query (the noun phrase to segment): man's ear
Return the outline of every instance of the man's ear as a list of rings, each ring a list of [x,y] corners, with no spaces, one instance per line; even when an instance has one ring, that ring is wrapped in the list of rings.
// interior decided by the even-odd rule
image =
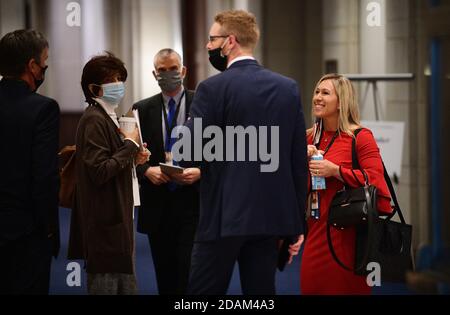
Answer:
[[[230,35],[229,38],[229,44],[233,46],[233,47],[237,45],[236,44],[238,43],[238,41],[235,35]]]
[[[25,70],[31,72],[35,77],[37,74],[36,66],[36,62],[34,58],[33,58],[28,61],[30,62],[28,62]],[[36,71],[36,73],[34,72]]]
[[[187,68],[184,66],[182,67],[181,76],[183,79],[186,78],[187,72]]]
[[[153,70],[152,73],[156,81],[157,79],[158,81],[157,77],[157,74],[155,70]]]

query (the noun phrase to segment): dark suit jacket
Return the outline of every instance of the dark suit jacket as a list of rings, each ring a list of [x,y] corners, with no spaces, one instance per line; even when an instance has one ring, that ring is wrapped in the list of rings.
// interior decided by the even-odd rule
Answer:
[[[273,126],[279,127],[279,167],[277,171],[272,173],[262,173],[260,167],[262,162],[201,162],[202,176],[200,198],[200,218],[197,234],[197,241],[215,240],[220,237],[237,236],[262,235],[286,236],[304,234],[305,204],[307,185],[307,155],[305,123],[298,88],[295,81],[264,69],[255,60],[244,60],[235,63],[226,71],[203,82],[199,86],[192,104],[190,114],[191,118],[186,125],[193,131],[194,118],[202,118],[203,129],[213,125],[221,128],[224,134],[226,126],[241,126],[246,127]],[[183,167],[193,163],[181,163]],[[246,151],[250,150],[247,142]]]
[[[22,81],[3,79],[0,83],[0,134],[2,138],[0,146],[0,164],[2,168],[0,179],[0,240],[15,240],[34,231],[38,231],[44,235],[54,234],[56,243],[55,254],[57,253],[59,237],[58,204],[59,175],[58,170],[59,128],[59,107],[56,101],[32,92],[26,83]]]
[[[76,138],[76,196],[72,214],[69,247],[69,259],[87,259],[87,273],[120,273],[133,274],[134,233],[132,215],[133,208],[132,173],[133,162],[139,149],[134,143],[128,140],[122,141],[117,127],[100,105],[96,104],[87,108],[79,123]]]
[[[138,109],[142,131],[143,141],[147,143],[152,154],[149,162],[136,168],[141,186],[141,207],[139,207],[138,225],[137,229],[139,232],[151,235],[158,232],[165,209],[168,199],[173,198],[173,194],[168,190],[167,185],[156,186],[144,175],[149,167],[159,166],[159,163],[165,163],[165,149],[164,147],[162,118],[163,102],[162,93],[141,101],[133,105],[133,109]],[[177,188],[177,196],[183,196],[182,205],[184,213],[189,212],[192,214],[198,213],[198,186],[194,184],[190,186],[182,186]],[[186,91],[186,118],[187,118],[194,95],[194,91]]]

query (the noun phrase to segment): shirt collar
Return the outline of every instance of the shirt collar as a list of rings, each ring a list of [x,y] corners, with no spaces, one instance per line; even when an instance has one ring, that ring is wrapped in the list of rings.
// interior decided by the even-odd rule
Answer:
[[[183,94],[185,90],[183,85],[182,87],[181,85],[181,89],[178,94],[173,97],[168,96],[163,93],[162,94],[164,102],[165,107],[168,108],[168,103],[172,97],[177,105],[180,101]]]
[[[105,111],[108,115],[115,114],[115,109],[118,107],[116,106],[112,106],[101,99],[99,98],[94,98],[94,99]]]
[[[118,107],[116,106],[112,106],[106,103],[106,102],[99,98],[94,98],[94,99],[105,111],[116,125],[120,125],[118,123],[118,118],[116,113],[115,110]]]
[[[241,56],[239,57],[238,57],[234,59],[229,63],[227,68],[230,68],[232,64],[233,64],[240,61],[247,60],[257,60],[254,57],[250,56]]]

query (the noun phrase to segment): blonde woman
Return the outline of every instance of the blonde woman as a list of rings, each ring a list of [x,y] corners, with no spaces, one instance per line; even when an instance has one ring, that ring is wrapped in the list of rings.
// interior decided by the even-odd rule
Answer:
[[[314,92],[312,108],[313,116],[316,122],[313,128],[308,131],[307,136],[309,158],[319,151],[324,157],[322,161],[309,161],[310,175],[326,177],[326,190],[313,191],[309,188],[308,209],[317,209],[313,216],[309,215],[307,222],[308,226],[308,235],[303,254],[301,270],[301,288],[302,294],[371,294],[371,289],[366,283],[366,279],[342,268],[334,260],[329,250],[327,241],[326,230],[329,206],[335,194],[345,186],[352,187],[364,186],[366,176],[369,183],[378,188],[378,210],[389,214],[392,210],[390,203],[390,195],[384,179],[383,166],[378,147],[370,130],[361,127],[359,117],[359,111],[354,89],[349,79],[337,74],[329,74],[320,79]],[[350,266],[354,264],[355,229],[350,228],[343,231],[332,229],[331,237],[338,256],[342,259],[344,263]],[[356,143],[357,156],[361,169],[352,169],[352,140],[357,129],[362,129],[357,136]]]

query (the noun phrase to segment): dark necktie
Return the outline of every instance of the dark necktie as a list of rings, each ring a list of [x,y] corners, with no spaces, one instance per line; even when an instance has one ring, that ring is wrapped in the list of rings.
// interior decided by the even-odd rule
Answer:
[[[175,114],[176,116],[176,106],[175,99],[171,98],[168,104],[168,110],[169,108],[168,117],[168,123],[169,125],[167,129],[171,132],[173,128],[171,128],[174,124],[174,120],[176,119]],[[166,152],[171,152],[172,150],[173,145],[176,139],[172,138],[171,139],[171,134],[167,134],[166,139]]]
[[[172,130],[172,126],[176,125],[176,116],[176,105],[175,101],[172,97],[169,101],[168,106],[169,111],[168,114],[167,121],[169,125],[168,131],[169,129],[170,133]],[[171,137],[171,134],[167,134],[166,139],[166,152],[171,152],[172,150],[173,144],[175,143],[176,139]],[[178,186],[174,183],[169,181],[168,186],[169,191],[175,191],[177,187]],[[174,165],[176,165],[176,161],[172,161]]]

